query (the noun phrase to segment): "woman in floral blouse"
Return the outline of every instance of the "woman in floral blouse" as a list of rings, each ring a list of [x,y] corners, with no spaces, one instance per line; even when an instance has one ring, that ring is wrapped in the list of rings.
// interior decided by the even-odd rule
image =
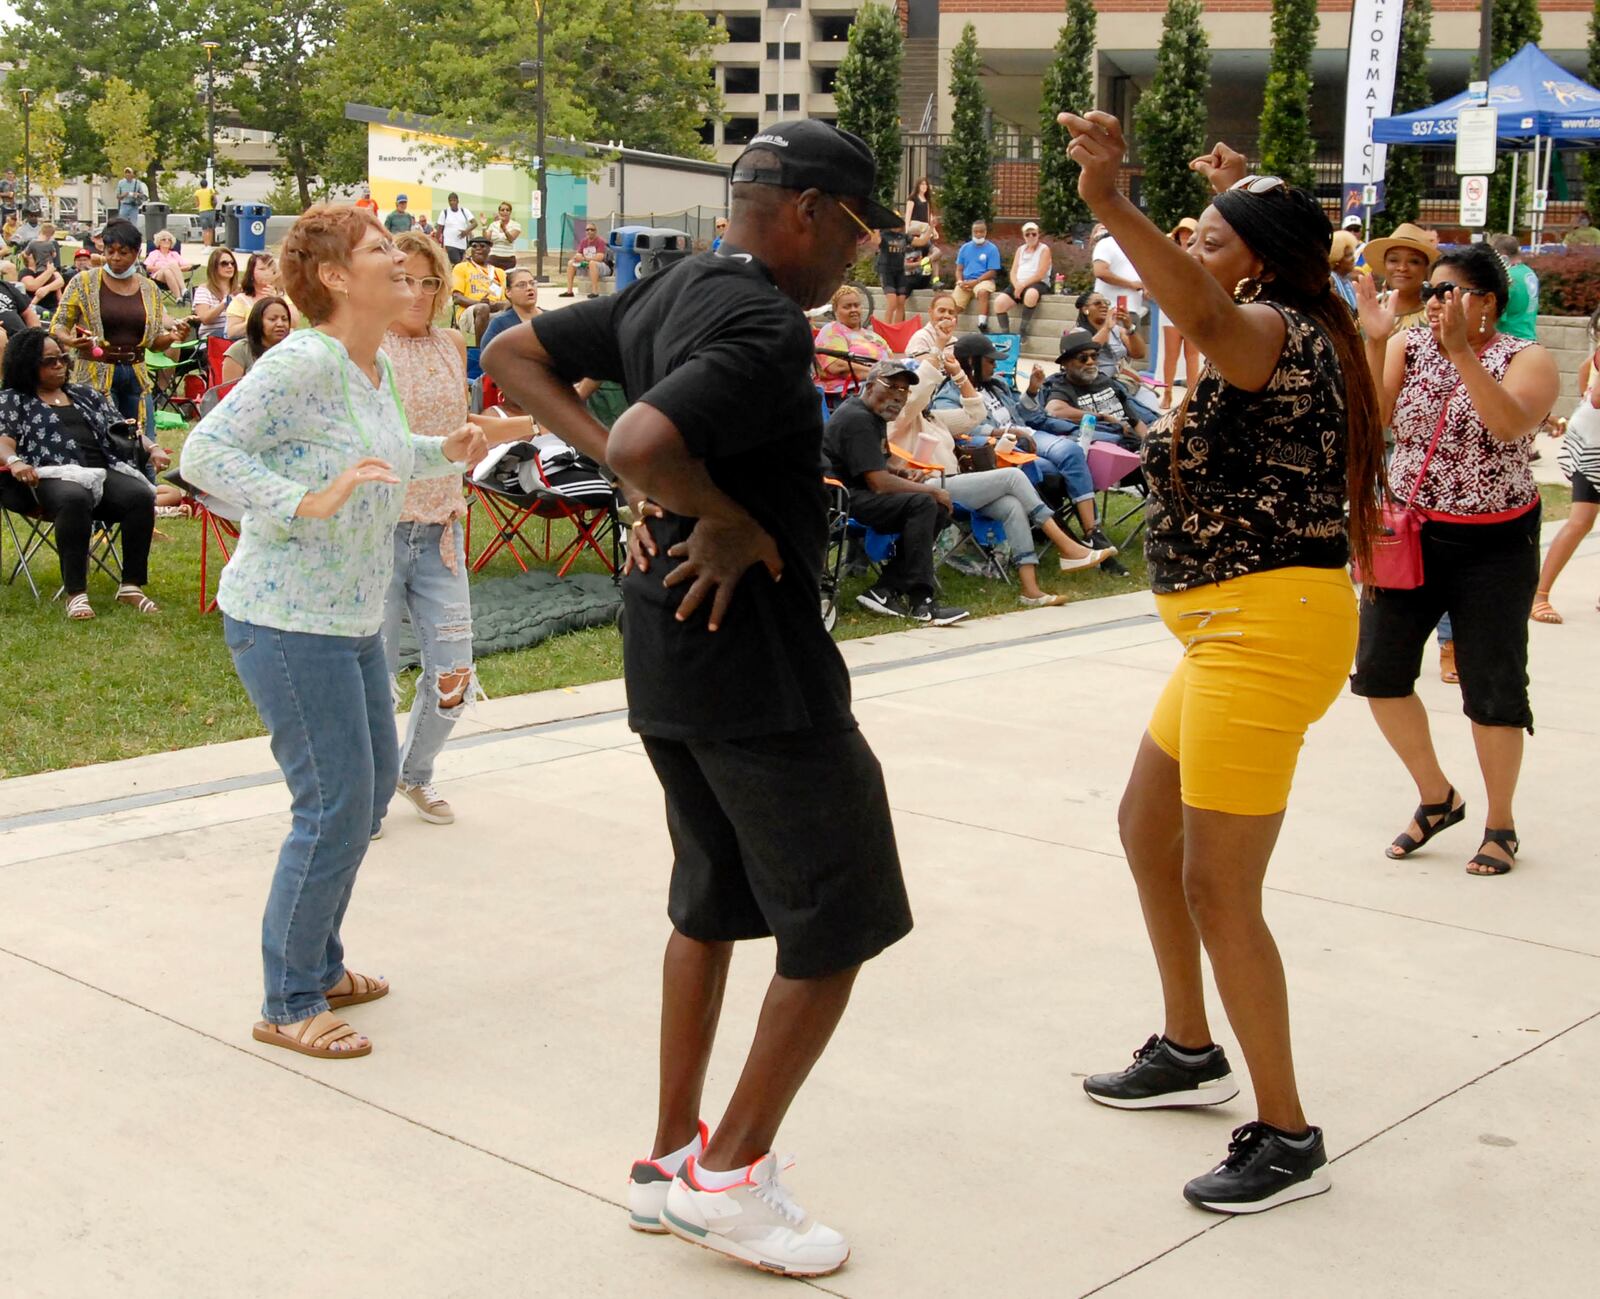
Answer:
[[[156,494],[136,463],[110,435],[120,415],[90,386],[66,383],[68,354],[59,341],[36,327],[11,337],[4,354],[4,389],[0,391],[0,460],[9,468],[11,487],[5,502],[9,508],[37,507],[53,524],[68,619],[85,621],[96,616],[87,598],[88,557],[94,520],[121,525],[122,581],[115,599],[147,615],[158,608],[144,593],[155,516]],[[146,442],[145,449],[156,468],[165,467],[167,452]]]
[[[242,682],[272,735],[272,747],[293,797],[293,824],[279,855],[263,922],[265,1000],[255,1039],[313,1056],[341,1059],[368,1054],[372,1044],[331,1011],[386,995],[388,983],[346,969],[339,930],[360,863],[395,790],[399,761],[381,630],[397,521],[412,477],[453,476],[486,449],[482,435],[468,423],[444,438],[412,436],[391,366],[379,348],[386,330],[413,301],[402,256],[371,215],[351,206],[318,205],[299,217],[282,246],[283,282],[314,324],[271,349],[192,433],[183,451],[182,473],[196,487],[244,506],[241,540],[218,588],[226,641]]]

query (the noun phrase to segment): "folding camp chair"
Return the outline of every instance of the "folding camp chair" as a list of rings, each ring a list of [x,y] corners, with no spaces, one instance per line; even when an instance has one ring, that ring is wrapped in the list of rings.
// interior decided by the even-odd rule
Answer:
[[[1021,335],[1013,333],[990,333],[987,337],[996,350],[995,367],[995,375],[1014,384],[1021,347]]]
[[[1011,578],[1005,555],[1006,535],[1003,526],[996,520],[956,503],[953,513],[955,520],[962,533],[957,543],[942,556],[941,563],[959,572],[962,567],[950,563],[952,558],[970,550],[976,553],[979,576],[996,579],[1010,584]]]
[[[870,323],[872,328],[890,347],[895,355],[900,356],[904,355],[911,336],[922,327],[923,322],[920,313],[903,322],[892,324],[872,316]]]
[[[5,532],[9,533],[16,555],[5,578],[7,585],[13,584],[19,574],[23,576],[36,601],[42,602],[42,592],[31,570],[31,560],[42,551],[54,556],[58,554],[53,523],[38,511],[20,512],[8,509],[2,511]],[[121,536],[120,524],[93,519],[88,556],[91,573],[97,571],[116,584],[121,584],[120,564],[117,557]],[[59,599],[65,592],[59,585],[51,599]]]
[[[1103,526],[1109,531],[1136,517],[1139,522],[1119,545],[1126,545],[1139,536],[1145,525],[1144,513],[1148,502],[1147,494],[1142,484],[1130,489],[1139,496],[1136,502],[1113,519],[1110,515],[1109,498],[1111,491],[1140,472],[1141,462],[1138,455],[1110,441],[1099,441],[1090,446],[1086,453],[1094,490],[1101,495],[1100,514]]]
[[[205,367],[208,386],[214,388],[222,383],[221,373],[224,356],[231,343],[226,337],[208,337],[205,341]]]
[[[233,544],[239,537],[242,511],[238,506],[203,493],[185,480],[175,470],[164,475],[165,479],[184,493],[194,519],[200,524],[201,536],[198,607],[202,615],[211,612],[218,607],[211,588],[210,575],[213,548],[221,552],[220,569],[231,559]]]
[[[514,444],[505,458],[535,465],[538,482],[514,490],[502,481],[468,480],[469,507],[465,528],[465,547],[472,573],[481,571],[501,550],[506,550],[525,573],[529,562],[541,560],[536,544],[522,531],[528,524],[541,520],[545,526],[542,558],[557,565],[557,578],[564,578],[586,549],[597,554],[614,580],[621,578],[621,532],[615,493],[591,462],[575,458],[571,472],[549,471],[532,444]],[[474,558],[472,554],[473,509],[477,506],[487,514],[494,533]],[[565,520],[573,526],[575,536],[557,553],[552,556],[554,523]]]

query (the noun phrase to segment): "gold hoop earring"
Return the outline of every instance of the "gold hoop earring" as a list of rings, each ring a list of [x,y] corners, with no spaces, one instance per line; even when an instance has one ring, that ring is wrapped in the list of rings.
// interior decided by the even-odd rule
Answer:
[[[1236,285],[1233,296],[1236,303],[1247,304],[1255,301],[1261,292],[1263,287],[1260,280],[1252,276],[1240,280]]]

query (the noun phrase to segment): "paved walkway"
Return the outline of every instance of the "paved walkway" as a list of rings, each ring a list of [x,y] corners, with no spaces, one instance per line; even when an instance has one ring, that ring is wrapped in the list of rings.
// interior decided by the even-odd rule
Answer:
[[[1336,1155],[1334,1193],[1251,1220],[1218,1220],[1187,1207],[1178,1193],[1252,1113],[1247,1094],[1216,1112],[1130,1115],[1087,1103],[1079,1076],[1118,1065],[1159,1023],[1155,980],[1116,836],[1113,812],[1143,721],[1176,655],[1143,594],[849,643],[861,721],[885,763],[918,923],[915,933],[867,969],[846,1022],[783,1132],[800,1198],[852,1236],[856,1257],[817,1289],[852,1299],[992,1295],[1492,1296],[1591,1293],[1600,1259],[1593,1080],[1600,1075],[1600,882],[1595,841],[1600,543],[1591,541],[1560,586],[1566,627],[1533,627],[1536,714],[1520,808],[1525,857],[1505,880],[1466,877],[1483,795],[1455,692],[1430,675],[1422,686],[1449,769],[1469,801],[1469,822],[1405,865],[1381,855],[1415,800],[1359,700],[1343,697],[1308,742],[1267,905],[1289,969],[1306,1103]],[[624,1227],[623,1176],[653,1130],[654,1046],[667,847],[656,788],[610,683],[492,702],[452,743],[440,770],[460,822],[437,829],[397,808],[365,866],[346,936],[358,967],[393,978],[395,994],[349,1015],[377,1044],[364,1062],[318,1063],[253,1044],[259,912],[287,801],[262,740],[0,782],[0,1295],[23,1297],[746,1295],[784,1283]],[[709,1087],[713,1108],[730,1090],[770,964],[770,947],[753,943],[737,962]]]

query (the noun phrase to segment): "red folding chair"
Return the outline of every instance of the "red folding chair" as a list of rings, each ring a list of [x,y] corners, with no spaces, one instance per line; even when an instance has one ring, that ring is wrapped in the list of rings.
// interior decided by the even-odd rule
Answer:
[[[564,578],[585,549],[594,550],[614,579],[621,573],[620,528],[614,492],[607,485],[604,503],[563,494],[535,453],[531,459],[542,482],[528,491],[508,491],[494,485],[468,480],[470,500],[465,529],[465,545],[471,571],[480,572],[501,550],[507,550],[523,572],[528,572],[528,561],[556,562],[558,578]],[[472,554],[472,512],[478,506],[487,514],[494,533],[475,558]],[[565,520],[573,525],[574,537],[552,557],[554,523]],[[544,522],[543,555],[523,529],[534,521]],[[605,481],[593,472],[593,463],[587,462],[589,471],[576,471],[597,484]]]
[[[207,507],[201,500],[192,498],[193,517],[201,524],[201,539],[199,581],[199,610],[204,615],[216,609],[217,605],[209,579],[210,551],[213,545],[221,552],[220,570],[231,559],[232,543],[239,538],[239,522],[234,519]]]
[[[919,313],[900,323],[890,324],[875,317],[871,318],[871,327],[891,348],[895,355],[900,356],[904,354],[911,337],[924,324]]]
[[[210,387],[215,387],[222,382],[221,376],[223,357],[231,343],[224,337],[209,337],[206,341],[206,367]]]

